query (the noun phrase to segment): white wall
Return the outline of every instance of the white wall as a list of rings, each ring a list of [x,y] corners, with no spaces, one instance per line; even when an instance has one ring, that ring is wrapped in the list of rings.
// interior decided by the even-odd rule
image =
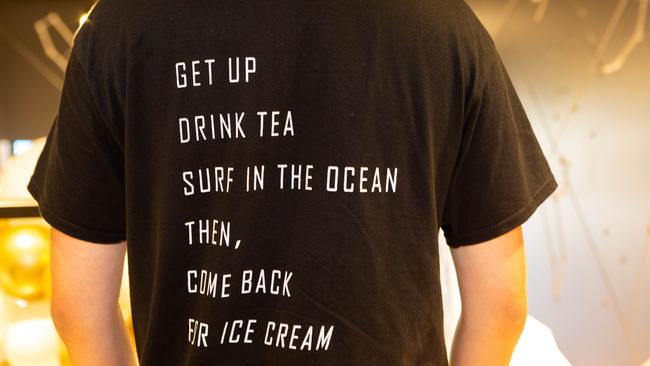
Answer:
[[[529,1],[467,1],[493,35],[532,124],[560,184],[556,192],[525,225],[530,313],[552,329],[563,352],[574,365],[639,365],[650,356],[650,206],[650,39],[646,39],[632,52],[621,70],[611,75],[590,74],[587,67],[594,56],[618,0],[550,2],[541,23],[533,21],[536,5]],[[633,32],[639,0],[630,2],[603,53],[605,63],[614,58]],[[515,4],[510,15],[501,16],[508,3]],[[579,17],[575,5],[582,6],[586,17]],[[572,113],[572,101],[577,101]]]

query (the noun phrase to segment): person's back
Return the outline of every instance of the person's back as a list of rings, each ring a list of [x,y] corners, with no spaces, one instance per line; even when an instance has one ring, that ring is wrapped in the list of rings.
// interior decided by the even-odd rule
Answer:
[[[127,242],[133,322],[140,365],[447,365],[443,334],[437,239],[441,226],[450,246],[457,247],[490,240],[522,224],[557,186],[487,32],[463,1],[284,1],[182,2],[108,0],[99,2],[76,35],[59,114],[29,187],[46,219],[58,229],[80,239],[97,243]]]

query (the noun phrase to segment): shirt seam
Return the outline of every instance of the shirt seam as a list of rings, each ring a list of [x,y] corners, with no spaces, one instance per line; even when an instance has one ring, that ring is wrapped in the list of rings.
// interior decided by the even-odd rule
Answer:
[[[124,234],[115,232],[105,232],[89,229],[70,220],[57,213],[40,200],[41,186],[34,181],[28,184],[28,188],[35,197],[39,207],[39,211],[43,219],[49,223],[52,227],[78,239],[102,244],[117,243],[125,240]]]
[[[537,208],[542,201],[541,197],[547,197],[547,193],[551,193],[557,186],[554,176],[550,176],[522,207],[505,218],[494,224],[451,238],[447,241],[450,246],[460,246],[489,240],[490,238],[483,240],[483,236],[488,236],[496,230],[498,232],[509,224],[520,221],[522,219],[528,219],[533,212],[532,208]]]

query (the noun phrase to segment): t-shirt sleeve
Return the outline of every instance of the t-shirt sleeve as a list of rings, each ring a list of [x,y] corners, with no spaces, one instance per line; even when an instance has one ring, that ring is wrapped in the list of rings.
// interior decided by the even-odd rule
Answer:
[[[460,148],[446,197],[441,224],[448,245],[454,247],[487,241],[514,229],[525,222],[545,199],[551,195],[558,185],[535,135],[509,76],[492,39],[475,17],[471,17],[475,31],[466,53],[467,77],[466,102]]]
[[[125,240],[124,168],[124,154],[118,139],[108,128],[99,111],[89,83],[88,75],[76,54],[76,49],[79,45],[75,43],[67,67],[59,107],[27,188],[38,204],[41,215],[51,226],[73,237],[86,241],[98,243],[115,243]]]

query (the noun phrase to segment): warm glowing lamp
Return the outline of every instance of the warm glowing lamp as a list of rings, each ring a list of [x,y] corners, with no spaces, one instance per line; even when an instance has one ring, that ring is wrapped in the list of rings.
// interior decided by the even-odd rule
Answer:
[[[47,230],[40,226],[32,225],[22,225],[4,229],[0,234],[0,287],[6,294],[25,301],[36,300],[49,296],[50,288],[50,274],[49,267],[50,263],[49,236]]]

